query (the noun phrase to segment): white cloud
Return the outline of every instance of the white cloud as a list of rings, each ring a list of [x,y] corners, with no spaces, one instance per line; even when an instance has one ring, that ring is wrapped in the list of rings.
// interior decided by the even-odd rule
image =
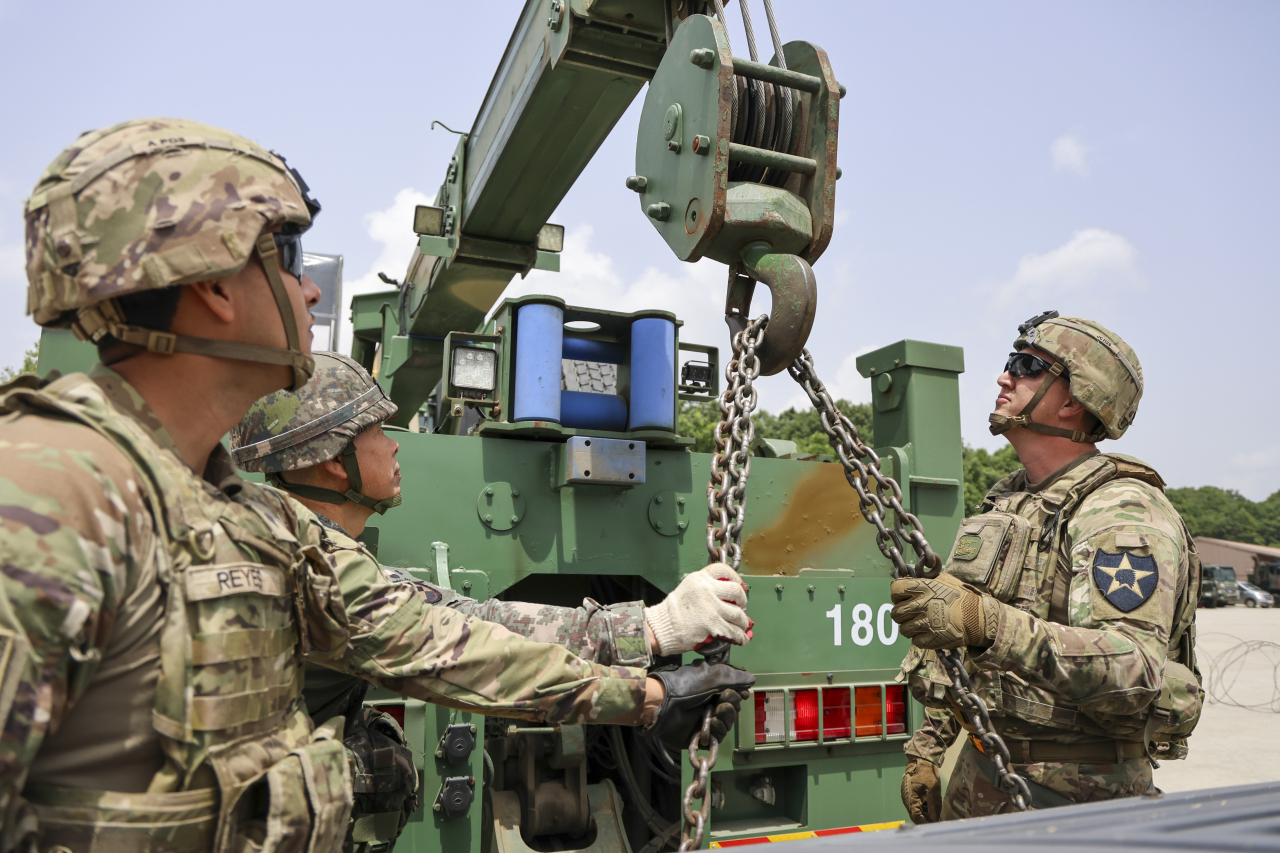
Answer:
[[[1089,162],[1092,152],[1077,133],[1063,135],[1053,140],[1050,146],[1050,152],[1055,172],[1067,172],[1080,177],[1087,177],[1090,173]]]
[[[418,239],[412,228],[415,206],[432,204],[434,198],[412,188],[405,188],[398,192],[391,207],[365,215],[366,231],[369,237],[382,244],[382,251],[368,270],[354,279],[344,273],[341,340],[341,351],[350,351],[351,333],[347,319],[350,315],[350,303],[353,296],[389,288],[378,276],[377,272],[384,272],[393,278],[399,279],[403,277]]]
[[[1265,448],[1233,454],[1231,458],[1231,470],[1216,474],[1217,484],[1224,488],[1235,489],[1251,499],[1259,502],[1278,490],[1277,484],[1280,480],[1280,445],[1273,445]]]
[[[983,288],[993,292],[997,303],[1026,302],[1033,297],[1052,295],[1056,298],[1078,297],[1103,287],[1109,291],[1144,288],[1147,281],[1137,267],[1137,250],[1122,236],[1097,228],[1090,228],[1076,232],[1066,244],[1042,254],[1028,254],[1021,259],[1012,279]]]
[[[627,276],[617,269],[612,256],[592,249],[594,226],[582,224],[566,232],[560,272],[533,271],[524,279],[514,279],[503,298],[539,293],[551,294],[563,298],[567,304],[624,312],[651,309],[671,311],[686,323],[680,330],[681,341],[720,346],[723,359],[729,334],[723,320],[723,296],[727,274],[725,266],[711,261],[680,265],[676,274],[651,266]],[[757,290],[756,303],[768,303],[768,290],[762,287]],[[753,316],[768,310],[761,304],[753,304]]]

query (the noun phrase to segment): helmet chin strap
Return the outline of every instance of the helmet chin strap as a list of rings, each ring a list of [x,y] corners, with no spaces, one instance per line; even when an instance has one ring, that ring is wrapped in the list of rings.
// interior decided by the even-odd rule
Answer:
[[[1064,372],[1063,362],[1055,362],[1048,370],[1049,376],[1043,381],[1035,394],[1025,407],[1016,416],[1008,416],[992,413],[989,417],[991,435],[997,436],[1019,428],[1043,434],[1064,437],[1078,443],[1091,443],[1097,438],[1082,431],[1065,429],[1048,425],[1032,422],[1030,418],[1031,413],[1044,397],[1049,388]]]
[[[126,324],[115,300],[110,299],[79,310],[72,328],[78,338],[96,343],[106,336],[161,354],[183,353],[286,366],[292,369],[293,381],[288,390],[297,391],[305,385],[314,371],[314,360],[301,349],[297,318],[279,270],[278,251],[271,233],[263,232],[255,244],[255,249],[265,273],[284,326],[287,345],[285,349],[241,342],[209,339],[170,333]]]
[[[401,495],[377,501],[361,493],[362,481],[354,439],[342,449],[340,456],[349,481],[349,487],[345,492],[313,486],[286,482],[279,472],[271,472],[266,475],[268,482],[275,487],[303,498],[331,504],[342,504],[349,501],[384,515],[387,509],[400,505],[402,501]]]

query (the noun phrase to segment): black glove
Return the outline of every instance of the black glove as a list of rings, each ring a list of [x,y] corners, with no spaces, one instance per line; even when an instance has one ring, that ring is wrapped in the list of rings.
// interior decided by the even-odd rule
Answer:
[[[665,690],[665,696],[652,722],[641,731],[642,735],[658,739],[675,750],[688,750],[692,738],[702,727],[704,713],[709,706],[713,709],[710,730],[716,741],[722,741],[736,721],[738,709],[755,682],[755,677],[747,671],[725,664],[700,659],[689,665],[665,667],[651,671],[649,675],[661,681]]]

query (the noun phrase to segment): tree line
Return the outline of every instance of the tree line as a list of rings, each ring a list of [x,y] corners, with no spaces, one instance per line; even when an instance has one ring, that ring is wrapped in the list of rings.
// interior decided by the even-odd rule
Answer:
[[[1210,486],[1196,488],[1170,488],[1166,493],[1194,536],[1204,536],[1254,544],[1280,547],[1280,490],[1261,502],[1253,502],[1236,491]],[[798,453],[834,459],[826,434],[822,432],[818,413],[811,409],[800,411],[793,408],[777,414],[757,410],[754,420],[757,439],[783,439],[796,442]],[[1007,444],[995,453],[979,448],[963,447],[963,478],[966,515],[973,514],[986,494],[998,481],[1022,467],[1012,446]],[[714,448],[713,431],[721,416],[717,401],[682,402],[678,426],[679,434],[695,437],[697,452],[711,452]],[[864,443],[874,448],[871,406],[840,400],[836,405],[856,426]]]

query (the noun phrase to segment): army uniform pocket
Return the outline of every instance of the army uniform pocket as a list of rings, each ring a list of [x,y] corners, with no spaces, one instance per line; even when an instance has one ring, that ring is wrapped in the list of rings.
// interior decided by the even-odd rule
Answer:
[[[1022,569],[1030,533],[1030,524],[1025,518],[1009,513],[996,511],[982,514],[966,520],[962,525],[953,550],[944,567],[943,571],[979,588],[1006,603],[1013,597]]]
[[[220,851],[251,851],[255,853],[330,853],[344,838],[352,806],[347,758],[332,726],[327,724],[316,732],[316,739],[292,750],[244,788],[228,815],[230,823],[221,834]],[[339,718],[329,722],[341,727]]]

